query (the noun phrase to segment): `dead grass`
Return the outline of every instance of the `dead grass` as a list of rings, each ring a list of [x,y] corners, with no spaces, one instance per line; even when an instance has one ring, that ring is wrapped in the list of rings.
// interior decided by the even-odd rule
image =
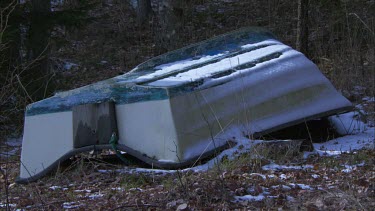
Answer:
[[[77,206],[77,209],[121,209],[128,208],[132,209],[149,208],[158,210],[175,209],[180,205],[186,203],[188,208],[193,210],[210,209],[234,209],[238,208],[257,209],[308,209],[319,210],[356,209],[370,210],[374,205],[375,196],[374,191],[375,178],[373,174],[374,170],[374,159],[375,155],[373,150],[363,150],[344,154],[338,157],[330,157],[310,156],[307,160],[295,158],[295,162],[280,163],[286,165],[310,165],[314,167],[301,170],[282,169],[278,170],[263,170],[262,166],[279,161],[265,158],[254,157],[252,153],[245,154],[232,161],[224,159],[221,163],[220,173],[217,167],[205,172],[180,171],[180,177],[177,172],[164,174],[156,173],[130,173],[115,171],[124,167],[120,165],[107,163],[93,158],[88,159],[86,155],[80,155],[63,171],[58,172],[27,185],[19,185],[14,183],[19,167],[17,162],[10,163],[6,169],[10,174],[9,194],[10,204],[15,208],[31,210],[49,209],[53,210],[67,208],[69,202]],[[260,196],[264,195],[266,199],[259,201],[241,201],[234,202],[234,196],[247,196],[245,195]],[[345,165],[358,165],[350,171],[345,171]],[[3,205],[5,196],[1,191],[0,201]],[[108,170],[105,172],[98,171],[103,169]]]

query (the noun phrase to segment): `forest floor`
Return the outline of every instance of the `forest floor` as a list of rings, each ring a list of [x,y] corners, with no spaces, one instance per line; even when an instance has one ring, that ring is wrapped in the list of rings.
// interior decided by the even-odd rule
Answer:
[[[23,185],[14,183],[15,179],[19,172],[19,163],[15,160],[3,165],[1,170],[9,172],[8,178],[0,178],[3,185],[6,179],[10,182],[7,193],[2,189],[0,199],[0,208],[6,208],[7,204],[11,209],[30,210],[55,210],[64,209],[87,210],[144,209],[149,208],[157,210],[175,210],[186,206],[188,210],[248,208],[246,209],[277,209],[340,210],[344,209],[355,210],[371,210],[375,204],[374,186],[375,182],[374,171],[374,143],[372,135],[372,143],[358,139],[358,143],[367,142],[369,149],[346,151],[334,156],[320,155],[314,153],[305,158],[303,156],[284,159],[273,160],[265,158],[250,158],[250,151],[230,161],[223,159],[221,163],[206,171],[202,171],[191,169],[175,171],[158,170],[133,166],[127,167],[115,162],[88,155],[80,155],[76,156],[69,167],[64,170],[45,177],[34,183]],[[326,150],[330,151],[329,145]]]

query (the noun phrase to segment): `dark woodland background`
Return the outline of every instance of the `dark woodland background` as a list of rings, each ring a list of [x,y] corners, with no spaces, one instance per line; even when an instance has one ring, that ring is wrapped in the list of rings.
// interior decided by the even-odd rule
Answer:
[[[5,137],[12,133],[18,133],[22,130],[24,108],[28,104],[50,96],[59,91],[72,89],[127,72],[140,63],[162,53],[233,30],[249,26],[259,26],[267,28],[283,42],[293,47],[297,47],[298,18],[302,19],[302,26],[308,36],[302,51],[319,66],[322,71],[346,97],[355,102],[353,90],[368,96],[374,96],[374,85],[375,1],[371,0],[294,0],[179,0],[140,0],[136,1],[114,0],[27,0],[22,1],[2,0],[0,4],[1,11],[0,34],[0,137]],[[304,5],[309,17],[298,16],[299,3]]]

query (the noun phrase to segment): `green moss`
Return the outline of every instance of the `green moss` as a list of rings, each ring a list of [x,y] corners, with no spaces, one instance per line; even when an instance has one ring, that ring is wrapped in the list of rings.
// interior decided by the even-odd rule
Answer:
[[[146,176],[140,173],[138,174],[128,174],[120,175],[121,177],[120,186],[127,190],[128,190],[132,188],[141,188],[146,185],[149,184],[150,184],[150,179]]]

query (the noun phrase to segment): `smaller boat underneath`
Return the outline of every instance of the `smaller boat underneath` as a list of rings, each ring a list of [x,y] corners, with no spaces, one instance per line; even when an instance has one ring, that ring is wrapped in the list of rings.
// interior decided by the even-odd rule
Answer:
[[[166,168],[178,168],[193,164],[198,160],[210,155],[217,150],[226,146],[228,140],[245,135],[262,135],[310,120],[323,117],[350,110],[353,105],[338,92],[314,64],[301,53],[280,42],[269,31],[259,28],[247,28],[219,36],[154,58],[141,64],[131,71],[123,75],[70,91],[59,93],[51,97],[29,105],[26,109],[20,171],[19,183],[25,183],[37,180],[55,168],[63,161],[80,152],[97,149],[110,149],[115,143],[109,144],[112,134],[117,134],[119,140],[114,145],[119,149],[155,167]]]

